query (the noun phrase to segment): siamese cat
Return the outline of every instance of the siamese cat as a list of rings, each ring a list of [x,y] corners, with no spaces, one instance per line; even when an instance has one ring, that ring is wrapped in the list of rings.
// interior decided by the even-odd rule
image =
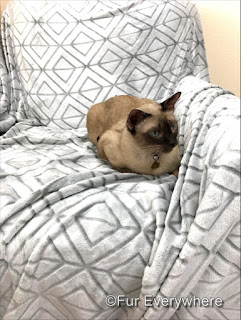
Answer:
[[[174,105],[182,93],[178,92],[164,102],[159,104],[152,100],[128,95],[124,95],[113,97],[104,102],[93,105],[90,109],[87,115],[87,128],[90,141],[94,143],[98,149],[98,153],[100,157],[109,161],[114,168],[121,172],[130,172],[142,174],[148,174],[158,176],[165,173],[173,173],[177,176],[177,171],[180,164],[180,157],[178,145],[178,128],[177,121],[174,116]]]

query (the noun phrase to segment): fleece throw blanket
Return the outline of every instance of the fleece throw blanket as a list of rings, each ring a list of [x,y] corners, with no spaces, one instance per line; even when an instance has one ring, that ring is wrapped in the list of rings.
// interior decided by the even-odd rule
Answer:
[[[135,0],[47,1],[19,1],[10,1],[1,25],[0,76],[0,130],[6,134],[1,137],[0,260],[0,319],[82,319],[239,319],[239,170],[239,100],[229,93],[198,79],[209,80],[201,26],[195,5],[188,1],[155,0],[149,1]],[[178,179],[171,175],[157,177],[118,173],[98,158],[95,149],[88,139],[85,127],[85,116],[90,106],[117,94],[130,94],[162,101],[178,89],[183,92],[175,112],[179,122],[180,148],[183,157]]]
[[[182,96],[175,111],[179,124],[180,149],[183,156],[178,179],[171,175],[157,177],[118,173],[97,157],[96,151],[88,140],[85,128],[67,131],[41,126],[31,126],[27,124],[16,124],[2,137],[1,166],[1,202],[0,229],[1,245],[0,249],[1,275],[0,286],[1,318],[6,319],[184,319],[239,319],[240,267],[239,245],[240,199],[240,128],[239,99],[223,89],[193,77],[185,77],[178,86]]]
[[[1,74],[0,87],[3,93],[0,97],[0,129],[3,133],[14,124],[16,120],[28,119],[30,124],[41,124],[64,129],[74,129],[85,127],[86,115],[90,106],[116,95],[129,94],[152,99],[159,102],[163,101],[173,93],[178,82],[189,74],[208,81],[208,71],[201,24],[196,6],[189,1],[157,0],[148,1],[138,0],[111,0],[69,1],[9,0],[9,4],[3,17],[1,31],[4,57],[0,61]]]

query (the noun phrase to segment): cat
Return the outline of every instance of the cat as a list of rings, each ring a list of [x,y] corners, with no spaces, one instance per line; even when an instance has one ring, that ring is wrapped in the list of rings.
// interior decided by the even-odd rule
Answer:
[[[108,160],[113,167],[121,172],[130,172],[158,176],[165,173],[173,173],[177,176],[177,170],[180,164],[180,157],[178,143],[178,125],[174,115],[174,105],[182,93],[178,92],[160,104],[152,100],[144,98],[139,98],[135,96],[125,95],[116,96],[109,99],[104,102],[93,105],[90,109],[87,115],[87,128],[90,141],[97,146],[99,156],[104,159]]]

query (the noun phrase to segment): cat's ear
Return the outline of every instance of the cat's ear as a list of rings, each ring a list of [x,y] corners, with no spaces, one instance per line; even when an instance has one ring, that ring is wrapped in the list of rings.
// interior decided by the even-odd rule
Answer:
[[[138,109],[134,109],[129,113],[126,124],[128,129],[133,133],[135,132],[137,126],[143,122],[147,117],[151,116],[151,115],[142,111]]]
[[[172,96],[163,102],[161,104],[163,112],[164,111],[174,111],[174,108],[175,104],[181,95],[181,92],[178,92],[176,93]]]

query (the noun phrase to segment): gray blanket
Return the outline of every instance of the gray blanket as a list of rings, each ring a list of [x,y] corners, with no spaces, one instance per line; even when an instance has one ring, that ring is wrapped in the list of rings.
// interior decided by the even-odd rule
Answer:
[[[187,75],[192,75],[205,80],[209,80],[202,30],[198,13],[194,4],[188,1],[158,0],[147,1],[137,0],[41,1],[9,0],[9,4],[3,17],[1,29],[3,52],[3,58],[0,51],[0,86],[2,94],[0,98],[0,132],[5,132],[17,121],[28,120],[30,124],[44,125],[64,129],[74,129],[85,126],[87,113],[90,106],[116,95],[129,94],[152,99],[159,102],[163,101],[173,93],[178,82]]]
[[[175,111],[180,125],[180,149],[183,156],[178,179],[171,175],[157,177],[118,173],[96,156],[96,151],[88,140],[85,129],[66,131],[20,124],[15,125],[2,139],[1,198],[1,307],[3,319],[141,319],[203,319],[239,319],[238,309],[239,285],[239,200],[240,141],[239,134],[239,99],[219,88],[192,77],[186,77],[177,88],[184,94]],[[212,305],[205,308],[196,302],[178,307],[178,300],[170,304],[168,308],[163,305],[166,297],[179,299],[188,297],[222,299],[223,307]],[[136,305],[131,306],[131,301],[121,301],[130,297],[138,298]],[[109,303],[114,299],[116,305],[109,307],[106,300],[109,295],[113,295]],[[150,301],[151,297],[156,297],[155,303]],[[119,295],[120,307],[117,300]]]
[[[55,1],[15,1],[10,4],[2,22],[2,39],[3,49],[0,54],[0,105],[1,131],[6,133],[1,137],[0,260],[0,320],[27,319],[43,320],[48,319],[123,319],[239,319],[240,267],[239,263],[240,171],[239,99],[223,89],[208,83],[208,72],[200,23],[195,6],[189,2],[160,0],[156,1],[88,1],[59,3]],[[174,91],[181,91],[182,95],[175,112],[179,125],[179,140],[182,159],[178,180],[174,175],[156,176],[118,173],[106,162],[99,159],[93,145],[89,142],[85,126],[85,115],[91,105],[115,94],[133,94],[161,101]]]

